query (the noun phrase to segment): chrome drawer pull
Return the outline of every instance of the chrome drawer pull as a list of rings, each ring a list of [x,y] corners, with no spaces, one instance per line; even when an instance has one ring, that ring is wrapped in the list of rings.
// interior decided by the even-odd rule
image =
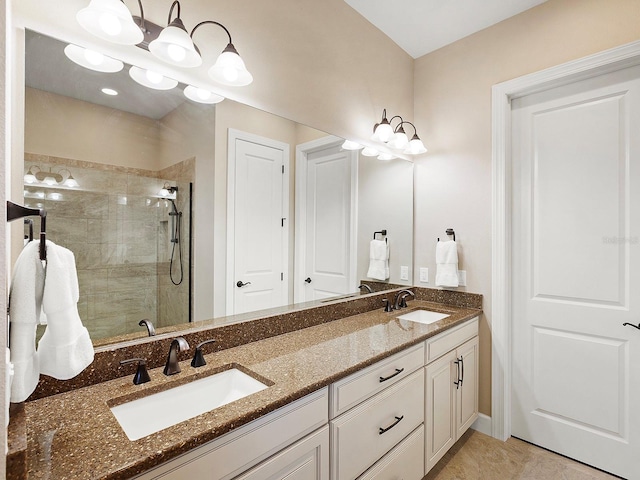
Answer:
[[[404,371],[404,368],[400,369],[395,368],[395,373],[394,373],[387,377],[379,377],[379,382],[381,383],[390,379],[398,375]]]
[[[396,421],[393,424],[386,428],[379,427],[379,434],[381,435],[394,427],[405,417],[403,416],[399,417],[395,416]]]

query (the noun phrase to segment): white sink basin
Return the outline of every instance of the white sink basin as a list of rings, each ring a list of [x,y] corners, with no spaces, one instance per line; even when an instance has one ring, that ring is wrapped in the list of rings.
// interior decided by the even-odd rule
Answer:
[[[130,440],[136,440],[194,417],[259,391],[268,388],[263,383],[235,368],[234,368],[154,394],[119,405],[111,407],[112,412]]]
[[[447,314],[425,310],[415,310],[410,312],[403,315],[397,317],[398,319],[403,320],[407,320],[420,323],[426,324],[430,324],[451,316]]]

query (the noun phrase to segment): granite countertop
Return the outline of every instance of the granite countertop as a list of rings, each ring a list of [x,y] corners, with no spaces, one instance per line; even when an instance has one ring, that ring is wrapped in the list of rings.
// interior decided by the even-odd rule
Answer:
[[[205,355],[207,365],[196,369],[190,366],[190,358],[180,362],[182,373],[169,377],[164,375],[161,368],[150,369],[151,382],[135,387],[131,377],[120,378],[25,403],[27,431],[27,462],[29,479],[126,479],[173,458],[369,365],[480,314],[481,310],[415,300],[406,310],[386,313],[379,309]],[[131,398],[144,395],[221,371],[234,364],[273,385],[266,389],[164,430],[135,441],[129,440],[108,408],[122,397]],[[397,316],[418,307],[451,314],[447,318],[429,325],[398,320]]]

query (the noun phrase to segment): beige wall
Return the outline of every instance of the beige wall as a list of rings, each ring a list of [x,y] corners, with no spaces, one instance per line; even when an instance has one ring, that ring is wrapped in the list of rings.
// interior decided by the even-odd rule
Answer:
[[[484,294],[484,314],[481,324],[480,374],[480,412],[491,414],[491,338],[490,334],[491,306],[491,85],[636,40],[640,39],[640,2],[636,0],[551,0],[546,3],[418,59],[415,63],[415,104],[416,124],[429,151],[425,158],[416,162],[415,271],[422,266],[430,267],[430,272],[435,272],[434,250],[436,237],[442,237],[446,228],[451,227],[455,229],[461,252],[460,267],[467,271],[467,291]],[[416,273],[413,282],[419,284]]]
[[[25,152],[123,166],[141,168],[154,171],[159,169],[158,160],[160,156],[160,139],[161,133],[158,121],[118,110],[31,88],[25,88]]]

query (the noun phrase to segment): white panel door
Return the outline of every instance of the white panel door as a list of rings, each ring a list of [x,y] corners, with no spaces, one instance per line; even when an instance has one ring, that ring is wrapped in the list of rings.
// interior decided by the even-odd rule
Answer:
[[[513,102],[513,306],[512,435],[626,478],[640,478],[640,408],[640,330],[622,323],[640,323],[640,144],[640,69],[632,68],[526,96]]]
[[[232,269],[232,285],[227,286],[233,290],[233,303],[228,312],[235,314],[278,306],[288,303],[288,293],[284,279],[286,255],[283,249],[285,238],[283,196],[283,167],[285,159],[285,151],[281,148],[262,143],[235,138],[235,149],[234,174],[233,214],[234,234],[232,259],[228,268]]]
[[[305,210],[301,213],[305,216],[304,243],[304,267],[301,273],[302,279],[295,279],[302,285],[296,285],[303,294],[300,301],[318,300],[355,291],[352,267],[352,219],[354,196],[352,189],[353,179],[355,172],[352,152],[342,150],[340,141],[315,150],[306,154],[305,197]]]

